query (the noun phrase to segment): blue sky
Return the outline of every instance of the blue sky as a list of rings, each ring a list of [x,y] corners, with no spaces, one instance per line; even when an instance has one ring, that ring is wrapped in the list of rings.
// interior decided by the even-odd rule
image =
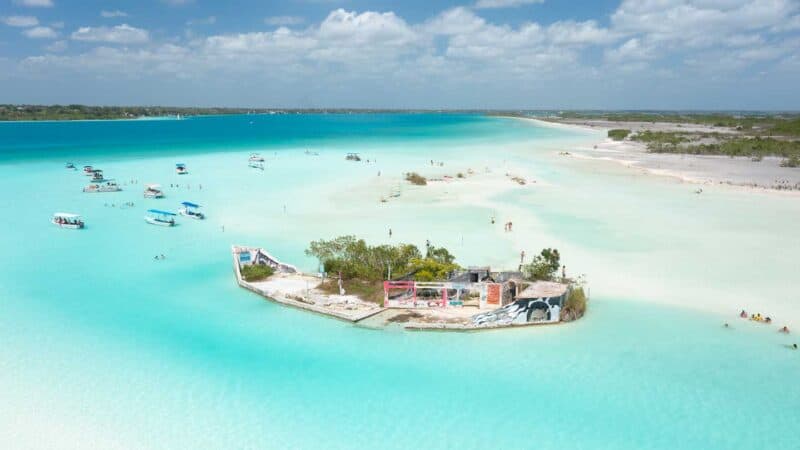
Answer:
[[[0,0],[0,103],[56,103],[287,107],[494,108],[703,109],[800,110],[800,0],[427,0],[354,0],[222,1],[200,0],[140,0],[134,1]]]

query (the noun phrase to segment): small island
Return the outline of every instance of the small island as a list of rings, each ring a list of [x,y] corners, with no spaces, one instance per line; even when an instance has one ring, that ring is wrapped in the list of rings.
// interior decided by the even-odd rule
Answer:
[[[372,246],[354,236],[344,236],[329,240],[319,240],[311,243],[305,254],[318,258],[321,273],[303,274],[297,267],[280,261],[262,247],[232,246],[234,270],[238,285],[274,302],[373,328],[397,325],[409,330],[435,330],[466,331],[561,323],[576,320],[584,315],[588,299],[584,291],[585,280],[568,278],[557,249],[544,249],[527,264],[520,264],[517,270],[494,271],[489,267],[460,267],[447,249],[427,243],[423,253],[413,244],[383,245]]]

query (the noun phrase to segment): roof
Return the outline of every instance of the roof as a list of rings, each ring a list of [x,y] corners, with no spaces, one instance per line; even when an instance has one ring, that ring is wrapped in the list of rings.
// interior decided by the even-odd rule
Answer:
[[[168,215],[173,216],[177,214],[173,214],[175,213],[160,210],[154,209],[149,209],[147,212],[155,214]]]
[[[518,299],[525,298],[559,297],[567,292],[568,285],[556,282],[542,281],[535,281],[516,296]]]
[[[180,203],[185,206],[195,208],[199,208],[200,206],[200,205],[186,201]]]
[[[54,218],[56,216],[66,218],[80,218],[81,216],[77,214],[69,213],[58,212],[53,214]]]

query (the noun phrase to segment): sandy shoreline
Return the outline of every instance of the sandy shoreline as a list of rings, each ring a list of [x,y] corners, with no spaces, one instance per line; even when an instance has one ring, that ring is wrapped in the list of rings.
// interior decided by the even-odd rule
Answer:
[[[715,155],[700,155],[661,153],[650,153],[644,144],[631,141],[616,141],[605,137],[591,145],[565,151],[564,156],[613,162],[654,175],[677,178],[684,182],[703,185],[720,185],[772,193],[800,195],[797,189],[800,184],[800,169],[779,166],[783,158],[767,156],[760,161],[754,161],[746,157],[731,157]],[[541,126],[571,129],[589,130],[606,132],[614,128],[624,128],[634,130],[735,133],[734,129],[690,124],[598,121],[580,121],[554,122],[531,118],[521,120],[530,120]]]

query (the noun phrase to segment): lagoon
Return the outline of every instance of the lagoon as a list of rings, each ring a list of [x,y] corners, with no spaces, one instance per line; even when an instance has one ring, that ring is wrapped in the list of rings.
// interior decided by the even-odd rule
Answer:
[[[777,334],[777,325],[800,326],[798,286],[800,235],[792,217],[800,217],[798,197],[709,186],[700,197],[689,184],[646,175],[610,163],[562,158],[557,153],[604,138],[597,132],[542,127],[528,121],[458,114],[350,114],[346,115],[224,116],[160,121],[0,123],[0,208],[5,214],[0,229],[0,377],[0,441],[9,447],[68,448],[258,448],[451,447],[600,448],[798,448],[800,353],[787,348],[799,338]],[[230,244],[266,246],[275,256],[311,272],[317,263],[303,254],[309,240],[354,233],[372,242],[431,242],[453,249],[459,263],[513,267],[521,249],[532,255],[543,247],[558,247],[570,273],[586,273],[592,293],[589,312],[582,320],[564,326],[459,335],[368,330],[269,303],[235,286],[230,267]],[[148,226],[142,217],[146,208],[176,209],[182,200],[202,204],[207,221],[182,220],[174,229]],[[62,168],[65,161],[97,166],[124,186],[119,194],[83,194],[88,177]],[[432,178],[471,169],[475,173],[463,181],[415,187],[402,183],[402,172],[414,170]],[[59,230],[47,221],[51,213],[62,210],[83,214],[88,224],[84,231]],[[774,316],[773,327],[735,318],[741,308]],[[142,199],[145,182],[164,185],[166,199]],[[246,167],[251,150],[267,158],[264,172]],[[351,163],[343,157],[357,151],[375,163]],[[508,180],[506,173],[537,181],[522,187]],[[187,162],[190,175],[176,176],[174,162]],[[514,220],[514,233],[504,233],[499,223]],[[401,197],[381,203],[394,189]]]

